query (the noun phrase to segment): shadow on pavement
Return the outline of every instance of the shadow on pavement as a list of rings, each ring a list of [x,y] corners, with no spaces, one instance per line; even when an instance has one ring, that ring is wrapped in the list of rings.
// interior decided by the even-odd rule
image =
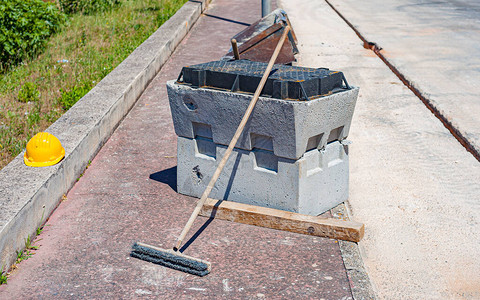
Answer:
[[[221,17],[205,13],[202,15],[204,15],[208,17],[214,18],[225,21],[237,24],[246,26],[250,26],[251,24],[243,22],[237,21],[234,20]]]
[[[193,235],[182,247],[179,251],[182,253],[189,247],[191,243],[193,243],[208,226],[214,219],[217,212],[218,206],[224,201],[219,199],[215,205],[209,218]]]
[[[167,184],[168,185],[176,192],[177,192],[177,166],[176,166],[157,172],[150,175],[149,178],[156,181]]]

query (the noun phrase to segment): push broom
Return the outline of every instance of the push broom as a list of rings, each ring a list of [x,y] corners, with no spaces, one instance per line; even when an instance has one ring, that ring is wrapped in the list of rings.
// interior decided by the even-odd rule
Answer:
[[[179,251],[184,239],[189,231],[213,188],[233,150],[252,112],[261,93],[278,55],[291,28],[287,25],[284,29],[283,33],[277,45],[258,86],[250,103],[221,161],[215,171],[208,185],[203,193],[183,230],[177,240],[173,249],[164,249],[138,242],[133,245],[130,256],[158,264],[188,273],[200,276],[205,276],[210,272],[211,268],[210,262],[195,258],[184,254]]]

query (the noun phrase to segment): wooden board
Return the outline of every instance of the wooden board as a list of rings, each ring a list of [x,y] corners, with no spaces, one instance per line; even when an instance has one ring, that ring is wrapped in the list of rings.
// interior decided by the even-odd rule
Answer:
[[[227,220],[235,222],[281,230],[304,234],[324,237],[355,242],[359,242],[364,236],[364,224],[358,222],[312,216],[280,210],[244,204],[228,201],[224,201],[208,198],[200,212],[201,216]]]

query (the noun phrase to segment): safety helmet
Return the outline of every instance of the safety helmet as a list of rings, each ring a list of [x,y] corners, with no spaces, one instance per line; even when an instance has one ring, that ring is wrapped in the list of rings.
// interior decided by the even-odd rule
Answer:
[[[26,147],[26,151],[24,155],[24,161],[27,166],[35,167],[39,167],[50,166],[55,164],[62,160],[65,155],[65,151],[60,142],[56,137],[49,133],[45,132],[40,132],[30,139]]]

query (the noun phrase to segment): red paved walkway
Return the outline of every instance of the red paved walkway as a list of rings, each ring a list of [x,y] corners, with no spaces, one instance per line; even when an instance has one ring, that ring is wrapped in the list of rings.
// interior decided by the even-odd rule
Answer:
[[[207,12],[208,16],[202,16],[191,32],[147,89],[137,104],[96,157],[89,168],[51,217],[37,244],[41,246],[33,257],[21,263],[9,279],[8,284],[0,287],[0,299],[39,298],[57,299],[76,298],[197,298],[254,298],[351,299],[351,293],[338,245],[334,240],[305,236],[217,220],[212,221],[184,253],[212,262],[212,271],[208,276],[200,278],[129,257],[131,246],[137,240],[159,245],[165,248],[172,246],[194,207],[196,199],[180,195],[175,192],[176,164],[176,138],[173,129],[165,86],[166,80],[176,79],[182,66],[218,59],[229,49],[229,38],[246,26],[241,23],[251,23],[260,17],[260,1],[214,0]],[[192,232],[206,223],[207,219],[199,217]],[[232,21],[216,18],[211,16],[218,16]]]

